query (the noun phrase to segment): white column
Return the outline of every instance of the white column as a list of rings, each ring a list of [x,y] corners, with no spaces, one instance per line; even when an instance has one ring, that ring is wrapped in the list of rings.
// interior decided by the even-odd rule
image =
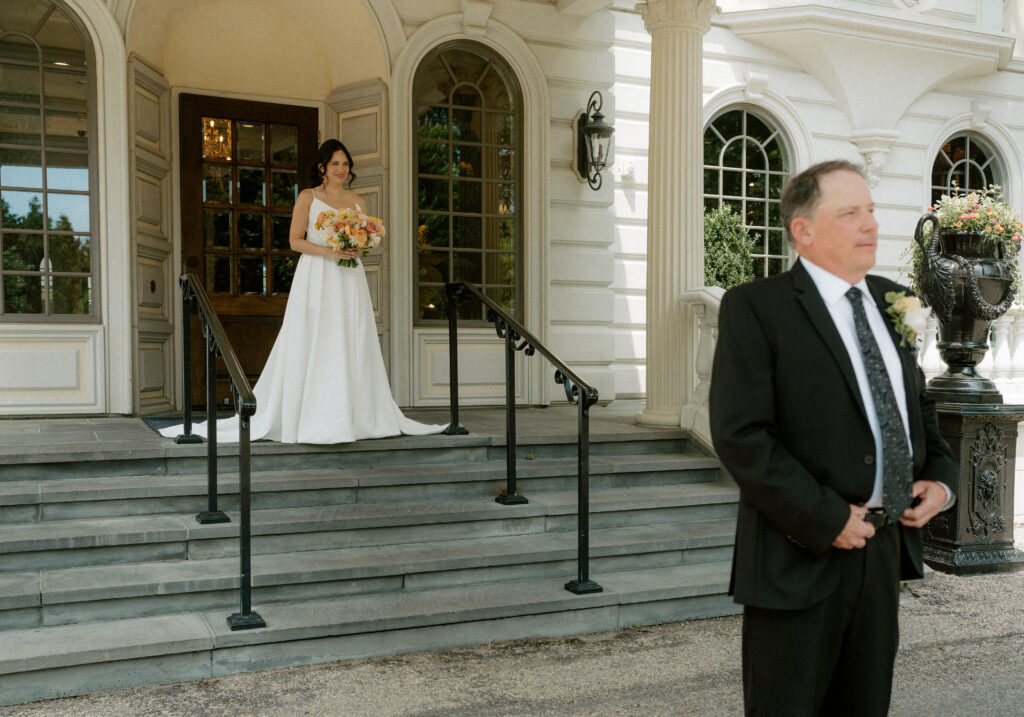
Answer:
[[[639,424],[679,427],[682,408],[686,404],[689,379],[694,371],[691,346],[695,337],[680,298],[684,290],[703,285],[703,192],[702,167],[703,96],[702,39],[710,27],[710,19],[720,10],[713,0],[649,0],[636,5],[652,38],[651,81],[649,127],[649,181],[646,312],[647,320],[646,409],[636,417]]]

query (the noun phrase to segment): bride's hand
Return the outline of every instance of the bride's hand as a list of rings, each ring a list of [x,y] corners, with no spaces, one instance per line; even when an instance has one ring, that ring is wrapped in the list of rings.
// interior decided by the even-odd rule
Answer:
[[[337,247],[332,247],[332,256],[337,259],[350,259],[359,258],[361,255],[361,251],[356,248],[348,249],[344,250]]]

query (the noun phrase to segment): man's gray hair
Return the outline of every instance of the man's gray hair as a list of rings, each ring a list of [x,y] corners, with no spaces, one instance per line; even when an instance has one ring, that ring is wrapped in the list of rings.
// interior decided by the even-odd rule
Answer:
[[[789,179],[781,195],[780,202],[780,216],[790,244],[795,243],[790,228],[792,221],[798,217],[807,217],[814,213],[820,197],[819,177],[838,171],[851,171],[866,179],[863,169],[860,165],[844,160],[831,160],[815,164]]]

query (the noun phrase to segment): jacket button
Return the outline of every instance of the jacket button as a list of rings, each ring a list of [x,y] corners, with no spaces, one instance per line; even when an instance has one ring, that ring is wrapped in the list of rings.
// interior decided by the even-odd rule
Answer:
[[[864,458],[864,463],[867,465],[873,465],[875,460],[875,457],[870,455],[866,455]]]

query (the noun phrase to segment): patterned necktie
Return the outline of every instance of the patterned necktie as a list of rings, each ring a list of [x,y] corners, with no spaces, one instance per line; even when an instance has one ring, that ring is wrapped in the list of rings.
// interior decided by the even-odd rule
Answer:
[[[846,294],[853,308],[857,336],[880,428],[883,444],[883,508],[888,516],[896,520],[911,503],[912,491],[912,465],[904,425],[883,358],[867,319],[862,301],[862,292],[854,286]]]

